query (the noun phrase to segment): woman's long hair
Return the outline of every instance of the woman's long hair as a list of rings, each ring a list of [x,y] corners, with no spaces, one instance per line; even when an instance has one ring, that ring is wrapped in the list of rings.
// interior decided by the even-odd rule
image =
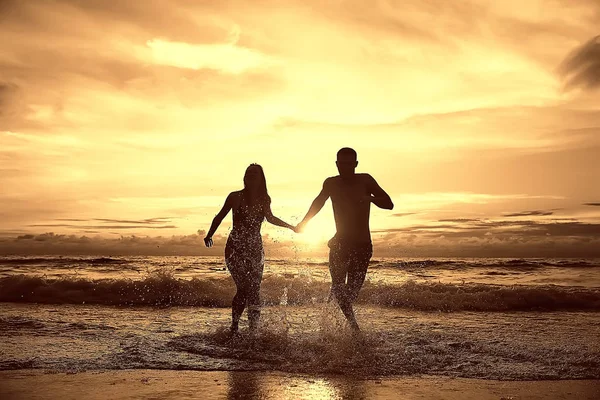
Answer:
[[[270,200],[268,193],[265,175],[262,166],[255,163],[253,163],[248,166],[244,175],[244,195],[248,201],[248,192],[247,181],[246,177],[251,167],[257,168],[260,172],[261,181],[258,183],[257,194],[257,198],[258,202],[262,204],[263,206],[267,204]]]

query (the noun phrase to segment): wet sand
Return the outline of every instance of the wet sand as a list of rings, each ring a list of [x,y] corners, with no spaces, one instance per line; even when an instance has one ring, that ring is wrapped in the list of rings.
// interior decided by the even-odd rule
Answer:
[[[428,376],[415,377],[389,376],[378,379],[338,375],[332,376],[316,376],[275,372],[251,371],[246,372],[150,370],[115,370],[72,373],[57,373],[38,370],[17,370],[13,371],[0,371],[0,398],[4,400],[31,399],[219,399],[437,399],[465,400],[536,399],[565,399],[590,400],[600,398],[600,380],[512,381],[504,381]]]

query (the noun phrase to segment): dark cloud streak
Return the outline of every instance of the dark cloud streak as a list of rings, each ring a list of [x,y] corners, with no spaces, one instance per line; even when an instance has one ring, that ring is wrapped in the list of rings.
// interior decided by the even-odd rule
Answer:
[[[158,226],[154,225],[82,225],[60,224],[32,224],[26,226],[31,227],[59,228],[84,229],[175,229],[179,227],[172,225],[162,225]]]
[[[547,216],[552,215],[555,213],[553,211],[535,210],[533,211],[525,211],[513,213],[504,214],[503,216],[506,217],[515,217],[534,216]]]
[[[565,89],[568,90],[579,88],[585,90],[600,89],[600,34],[591,39],[583,45],[575,49],[562,63],[559,68],[559,71],[562,75],[565,82]]]
[[[130,224],[158,224],[172,221],[170,217],[158,217],[156,218],[151,218],[139,220],[130,220],[108,219],[100,218],[92,219],[95,221]]]
[[[479,219],[461,218],[456,218],[454,219],[441,219],[437,221],[440,222],[450,222],[457,223],[476,222],[481,222],[481,220]]]
[[[398,228],[375,230],[374,233],[412,233],[461,238],[467,237],[480,238],[485,236],[506,237],[522,238],[524,239],[534,237],[542,238],[553,237],[575,237],[600,239],[600,224],[575,221],[563,222],[551,222],[547,223],[529,220],[522,220],[520,221],[481,221],[467,226],[445,225],[420,225]]]

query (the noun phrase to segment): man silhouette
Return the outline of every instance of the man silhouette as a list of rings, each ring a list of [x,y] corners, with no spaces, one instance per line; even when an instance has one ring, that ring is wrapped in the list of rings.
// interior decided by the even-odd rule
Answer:
[[[332,291],[340,308],[353,330],[359,331],[359,327],[355,317],[352,304],[356,299],[364,282],[372,252],[372,245],[369,226],[370,208],[371,202],[383,209],[393,209],[393,203],[389,195],[382,189],[371,175],[364,173],[354,173],[358,164],[356,151],[350,148],[343,148],[338,151],[336,164],[339,172],[338,176],[328,178],[324,181],[322,190],[312,203],[306,215],[296,228],[300,231],[321,210],[328,198],[331,197],[336,227],[336,235],[327,243],[330,249],[329,258],[329,266],[332,282]]]

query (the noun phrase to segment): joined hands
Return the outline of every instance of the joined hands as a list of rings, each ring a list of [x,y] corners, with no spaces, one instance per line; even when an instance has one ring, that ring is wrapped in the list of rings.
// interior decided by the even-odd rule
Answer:
[[[301,233],[303,232],[305,228],[306,222],[301,222],[294,227],[291,229],[296,233]]]

